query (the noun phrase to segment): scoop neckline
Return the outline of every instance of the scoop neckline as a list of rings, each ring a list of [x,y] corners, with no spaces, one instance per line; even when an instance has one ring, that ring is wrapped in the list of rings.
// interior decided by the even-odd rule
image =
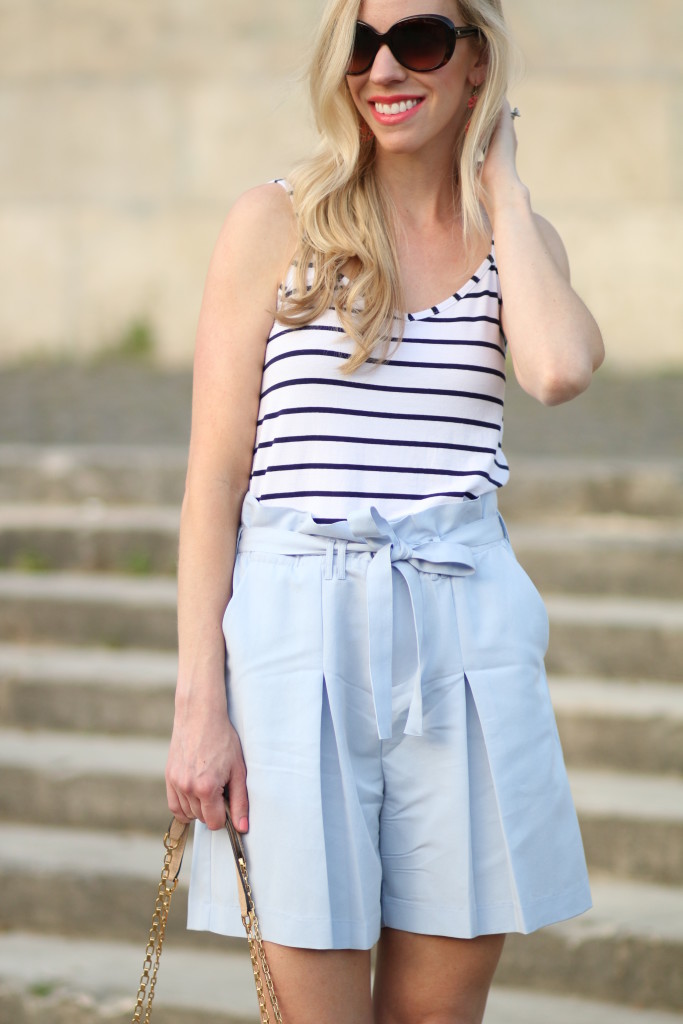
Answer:
[[[492,238],[489,248],[489,252],[467,281],[459,288],[437,304],[415,312],[408,312],[403,314],[404,322],[411,322],[437,315],[459,302],[475,285],[480,283],[483,273],[495,263],[494,242]],[[340,272],[339,277],[340,282],[345,285],[350,283],[348,276]]]

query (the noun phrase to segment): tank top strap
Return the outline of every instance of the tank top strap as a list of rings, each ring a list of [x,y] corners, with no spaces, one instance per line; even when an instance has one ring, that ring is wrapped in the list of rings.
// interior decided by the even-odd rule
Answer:
[[[271,179],[268,183],[276,184],[282,187],[287,193],[291,200],[293,197],[293,187],[289,181],[285,178],[277,178],[275,179]]]

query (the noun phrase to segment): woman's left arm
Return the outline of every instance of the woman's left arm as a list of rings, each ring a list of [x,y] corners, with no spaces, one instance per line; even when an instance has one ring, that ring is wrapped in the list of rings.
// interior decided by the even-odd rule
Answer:
[[[529,192],[518,176],[515,159],[517,141],[509,106],[506,100],[486,156],[481,175],[482,199],[492,227],[503,299],[502,326],[507,339],[516,377],[522,388],[546,405],[555,405],[570,400],[588,387],[592,374],[604,359],[604,348],[599,328],[588,309],[571,287],[568,259],[561,238],[550,223],[532,211]]]

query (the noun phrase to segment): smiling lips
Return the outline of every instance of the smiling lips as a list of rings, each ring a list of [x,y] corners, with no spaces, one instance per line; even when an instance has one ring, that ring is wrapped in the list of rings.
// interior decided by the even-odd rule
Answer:
[[[376,120],[381,124],[387,125],[401,123],[411,117],[422,102],[422,97],[396,96],[384,98],[376,97],[369,100],[369,106]]]

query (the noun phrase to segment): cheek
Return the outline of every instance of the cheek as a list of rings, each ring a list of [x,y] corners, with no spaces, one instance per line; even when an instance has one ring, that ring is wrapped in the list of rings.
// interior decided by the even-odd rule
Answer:
[[[360,111],[361,107],[360,94],[359,96],[360,89],[357,81],[352,77],[346,79],[348,92],[356,109]]]

